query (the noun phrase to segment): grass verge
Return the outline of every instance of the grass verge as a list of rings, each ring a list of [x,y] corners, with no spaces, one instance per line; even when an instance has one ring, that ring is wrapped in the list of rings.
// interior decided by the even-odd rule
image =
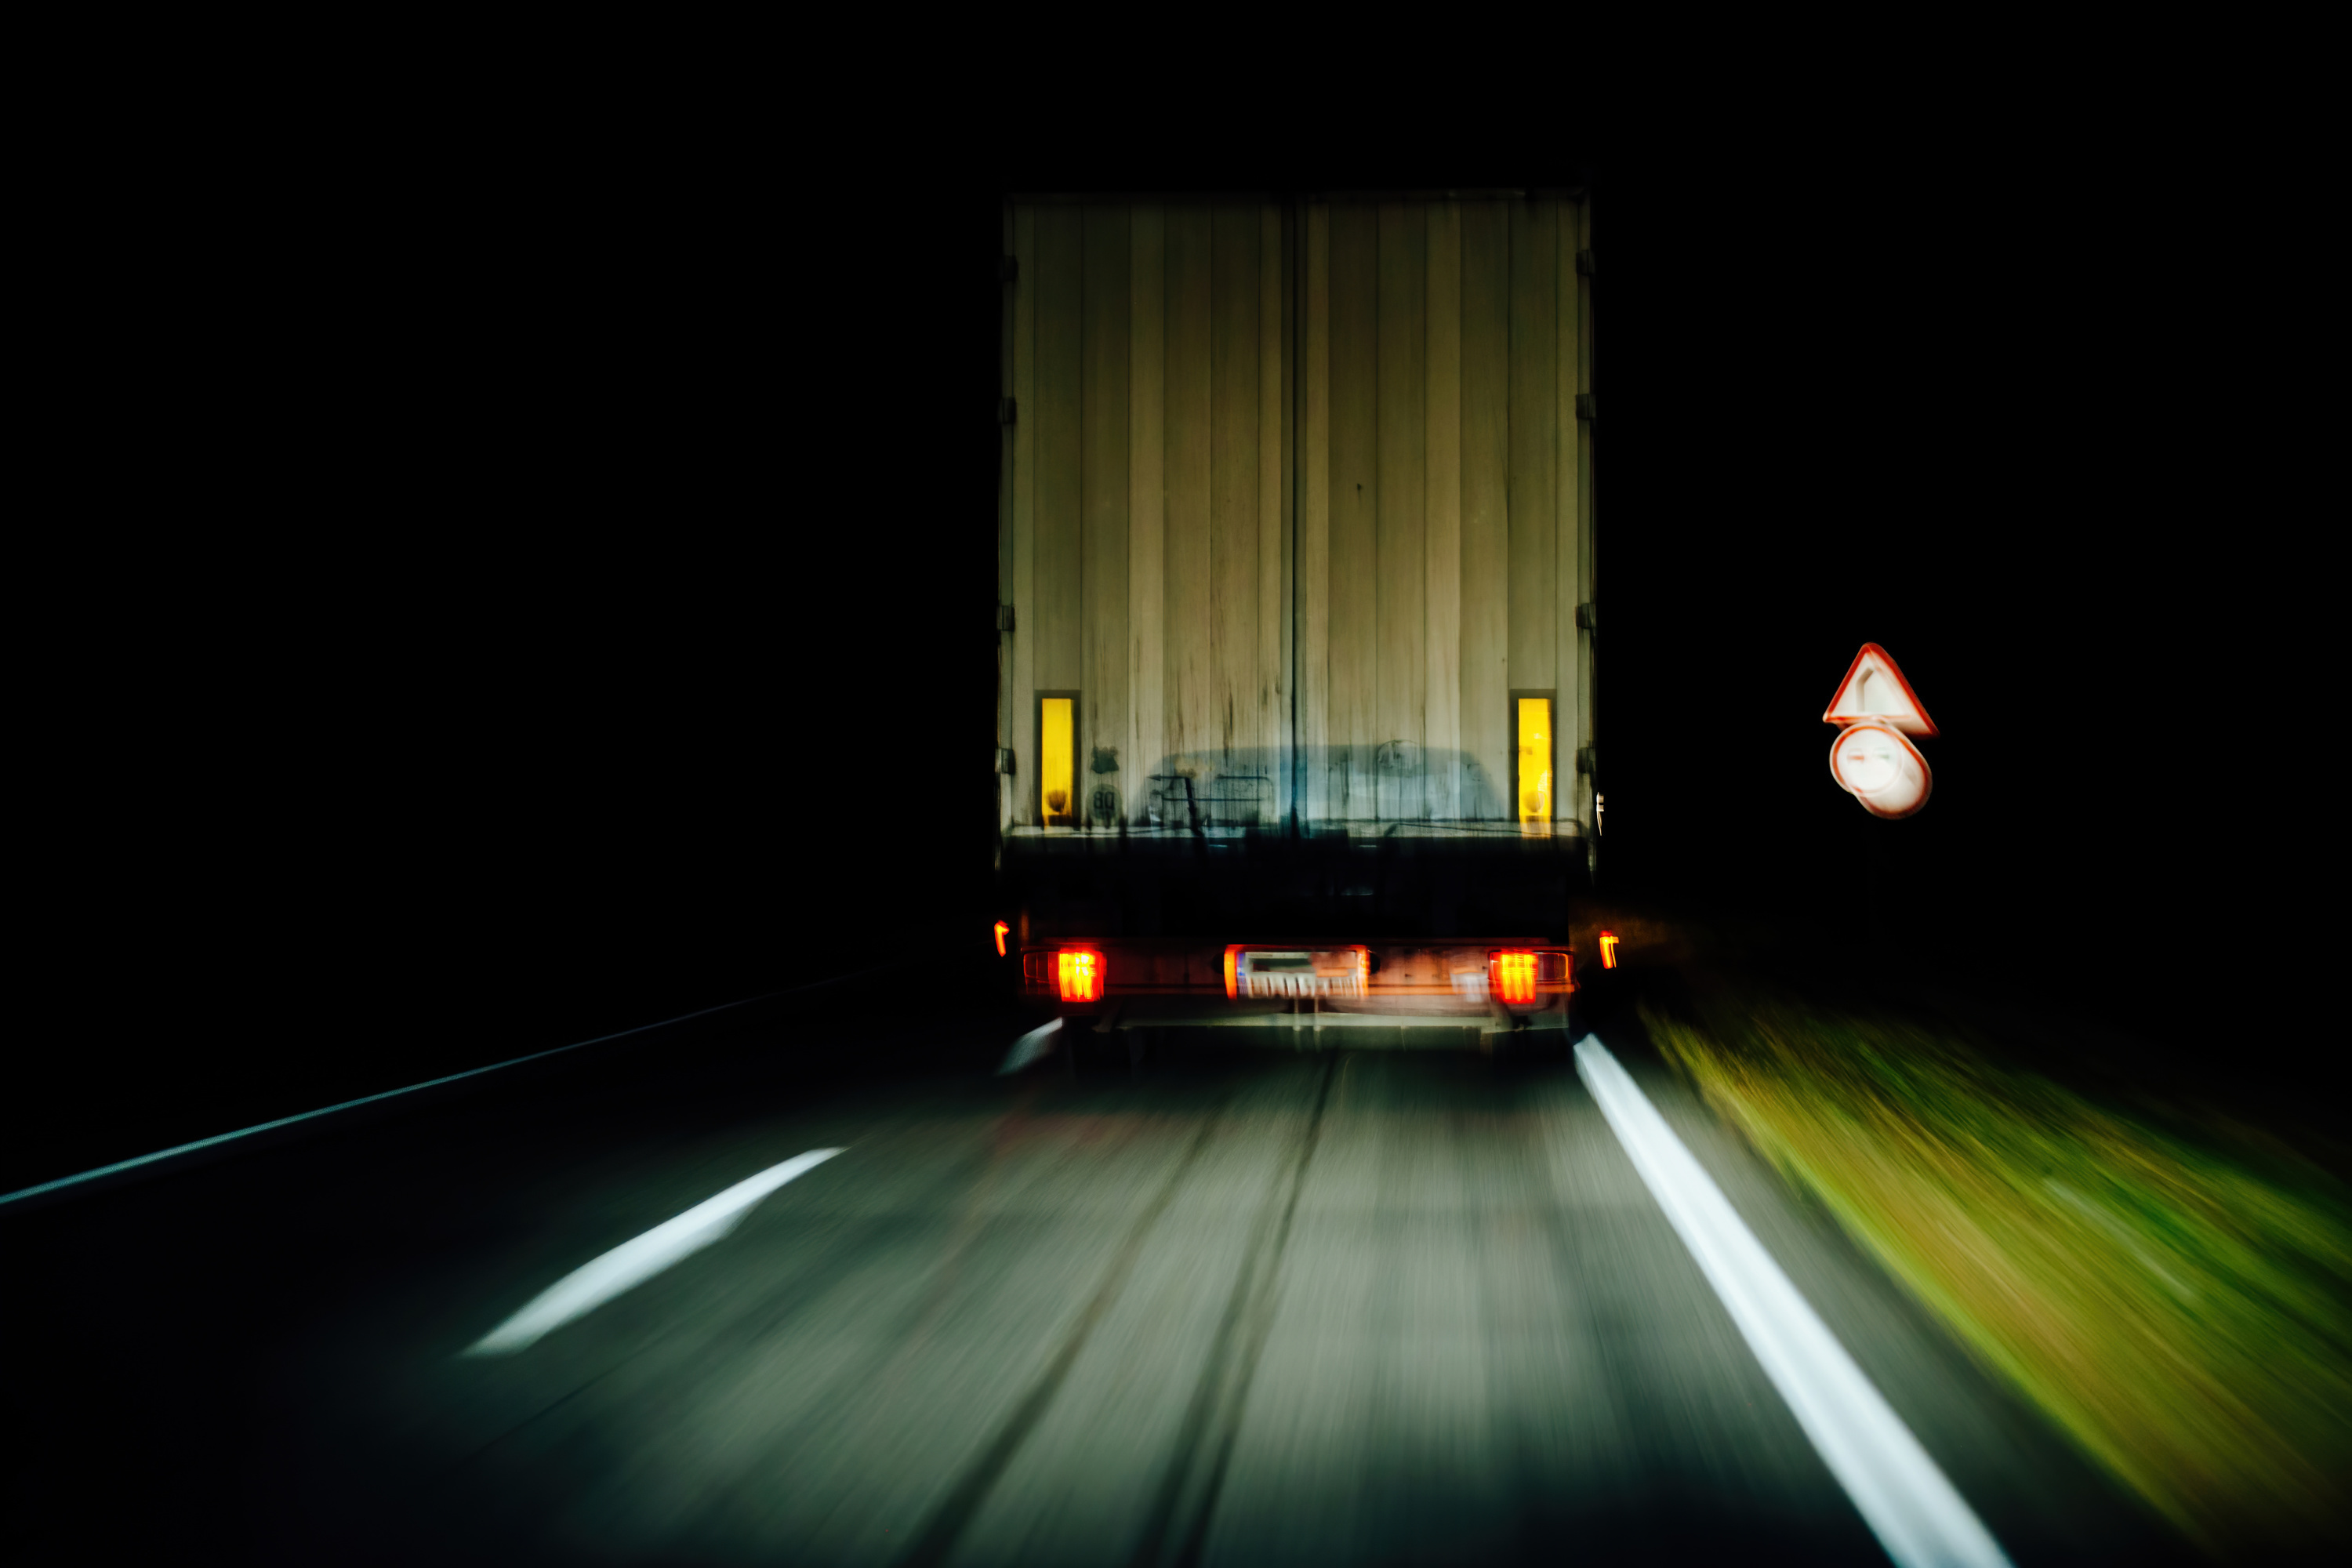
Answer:
[[[2352,1202],[2326,1172],[2248,1159],[2113,1110],[2040,1077],[1999,1066],[1958,1036],[1900,1018],[1837,1012],[1756,992],[1700,994],[1677,1010],[1641,1009],[1658,1047],[1773,1163],[1818,1195],[1850,1232],[1998,1373],[2021,1390],[2096,1460],[2209,1551],[2231,1558],[2331,1552],[2352,1542]]]

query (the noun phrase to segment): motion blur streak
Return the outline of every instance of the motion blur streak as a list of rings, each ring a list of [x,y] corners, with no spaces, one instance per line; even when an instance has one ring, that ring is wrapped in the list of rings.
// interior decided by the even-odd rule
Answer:
[[[1721,1193],[1597,1037],[1587,1036],[1575,1048],[1578,1071],[1647,1185],[1722,1300],[1761,1365],[1889,1555],[1898,1565],[1963,1564],[1985,1568],[2009,1562],[1980,1521],[1734,1211]]]
[[[540,1295],[464,1353],[479,1356],[514,1353],[527,1348],[550,1332],[727,1236],[759,1200],[844,1150],[832,1148],[809,1151],[761,1172],[581,1267]]]
[[[999,1069],[1000,1077],[1017,1072],[1045,1053],[1053,1043],[1052,1037],[1060,1030],[1063,1020],[1057,1017],[1026,1033],[1016,1041]]]

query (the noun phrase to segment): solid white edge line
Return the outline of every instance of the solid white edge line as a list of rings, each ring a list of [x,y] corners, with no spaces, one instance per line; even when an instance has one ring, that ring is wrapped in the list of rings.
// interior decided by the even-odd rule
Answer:
[[[1973,1511],[1740,1218],[1722,1193],[1602,1043],[1590,1034],[1575,1048],[1578,1071],[1634,1165],[1811,1442],[1894,1562],[1902,1565],[1961,1564],[1975,1568],[2007,1568],[2008,1559]]]
[[[529,1347],[548,1333],[730,1234],[753,1205],[794,1178],[844,1151],[835,1148],[806,1152],[740,1182],[659,1226],[604,1253],[565,1276],[462,1353],[474,1356],[510,1354]]]
[[[249,1126],[55,1179],[0,1195],[1,1205],[285,1126],[596,1045],[790,994],[793,989],[815,989],[811,986],[775,992],[708,1008],[677,1017],[452,1074]],[[836,978],[845,982],[878,972],[879,966]]]

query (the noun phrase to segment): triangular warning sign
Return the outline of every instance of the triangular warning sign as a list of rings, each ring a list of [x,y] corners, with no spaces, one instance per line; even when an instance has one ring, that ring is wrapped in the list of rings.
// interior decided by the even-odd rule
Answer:
[[[1862,647],[1823,716],[1824,722],[1843,725],[1867,719],[1880,720],[1906,735],[1933,737],[1939,732],[1889,654],[1875,644],[1866,643]]]

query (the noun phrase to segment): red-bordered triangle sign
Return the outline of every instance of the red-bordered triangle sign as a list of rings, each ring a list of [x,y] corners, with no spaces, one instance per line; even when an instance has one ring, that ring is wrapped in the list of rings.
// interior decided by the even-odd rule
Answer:
[[[1840,685],[1822,720],[1828,723],[1843,725],[1875,719],[1908,736],[1935,736],[1939,732],[1892,658],[1878,644],[1864,643]]]

